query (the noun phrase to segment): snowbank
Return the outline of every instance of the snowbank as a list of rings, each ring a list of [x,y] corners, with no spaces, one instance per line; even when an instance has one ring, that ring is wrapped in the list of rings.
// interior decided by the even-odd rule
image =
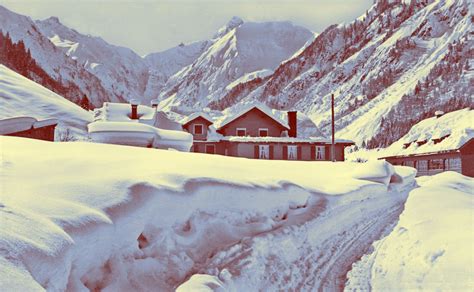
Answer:
[[[330,249],[327,243],[340,244],[343,229],[349,228],[348,239],[361,232],[358,219],[370,221],[371,231],[362,244],[353,245],[355,255],[377,238],[378,230],[385,220],[394,220],[398,215],[386,208],[399,208],[400,196],[395,193],[387,195],[387,185],[366,180],[360,175],[354,180],[352,170],[356,167],[371,167],[363,164],[265,161],[200,154],[81,142],[73,143],[55,143],[11,137],[0,137],[2,148],[2,166],[0,208],[2,227],[0,231],[1,291],[59,291],[63,290],[80,291],[99,289],[106,291],[117,291],[172,290],[194,273],[210,274],[213,260],[221,262],[228,259],[233,253],[227,249],[248,247],[250,237],[255,239],[255,255],[260,257],[275,250],[289,261],[300,253],[305,254],[306,244],[298,248],[307,232],[296,226],[308,224],[313,227],[308,244],[315,248]],[[249,285],[260,279],[261,274],[255,272],[268,262],[263,260],[257,265],[240,279],[233,265],[228,275],[236,284],[245,286],[245,279],[255,273]],[[284,243],[285,238],[295,240],[293,248]],[[283,235],[295,228],[299,230],[294,236]],[[216,268],[221,280],[226,271]],[[389,171],[375,177],[390,176]],[[334,271],[341,270],[340,266],[334,265]],[[353,222],[348,227],[344,222]],[[369,171],[371,178],[375,171]]]
[[[66,128],[70,128],[74,135],[79,136],[86,136],[86,126],[92,119],[92,114],[84,110],[75,104],[40,85],[36,83],[0,64],[0,90],[1,102],[0,119],[5,119],[23,116],[32,117],[39,120],[50,119],[56,119],[59,121],[58,130],[62,131]]]
[[[389,235],[374,244],[374,251],[357,262],[349,274],[347,291],[371,289],[375,291],[380,291],[388,289],[395,291],[422,290],[435,291],[472,291],[474,287],[474,255],[472,251],[472,245],[474,241],[473,224],[473,200],[474,180],[453,172],[447,172],[429,177],[423,177],[418,180],[420,187],[411,192],[405,205],[405,209],[401,215],[398,223]]]

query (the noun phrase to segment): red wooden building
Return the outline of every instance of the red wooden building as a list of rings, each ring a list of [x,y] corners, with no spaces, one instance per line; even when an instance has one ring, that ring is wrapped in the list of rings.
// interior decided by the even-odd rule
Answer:
[[[416,168],[418,176],[429,175],[433,175],[445,171],[454,171],[470,177],[474,177],[474,132],[473,128],[474,112],[468,108],[444,114],[443,112],[437,111],[433,117],[424,120],[413,126],[407,134],[398,141],[392,144],[387,150],[387,155],[379,159],[384,159],[394,165],[401,165]]]
[[[285,119],[276,116],[268,109],[262,106],[254,105],[224,120],[215,129],[213,119],[204,113],[195,114],[187,118],[182,124],[184,129],[193,135],[194,141],[192,151],[201,153],[216,154],[229,156],[262,159],[295,160],[313,161],[318,160],[330,160],[331,143],[330,139],[316,138],[306,138],[298,137],[298,120],[296,111],[288,111]],[[351,141],[345,140],[336,140],[335,147],[335,157],[337,161],[344,161],[344,147],[355,144]]]
[[[417,169],[417,176],[432,175],[446,171],[454,171],[470,177],[474,177],[474,139],[472,138],[457,149],[448,149],[440,151],[412,154],[390,156],[381,158],[386,160],[394,165],[401,165],[413,167]]]
[[[50,119],[39,121],[37,119],[30,117],[14,117],[0,120],[0,135],[11,136],[24,137],[29,138],[50,141],[54,141],[55,137],[55,129],[58,123],[56,119]]]

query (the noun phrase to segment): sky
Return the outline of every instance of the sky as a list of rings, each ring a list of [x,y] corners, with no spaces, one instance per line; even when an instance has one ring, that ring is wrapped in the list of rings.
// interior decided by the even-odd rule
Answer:
[[[240,17],[245,21],[289,21],[307,28],[315,32],[321,32],[330,25],[352,20],[361,15],[371,6],[374,0],[192,0],[0,0],[0,4],[17,13],[29,16],[34,19],[45,19],[51,16],[57,16],[64,25],[73,28],[82,33],[101,37],[110,43],[131,48],[140,55],[161,51],[176,46],[181,43],[187,43],[211,38],[219,28],[223,26],[234,16]]]

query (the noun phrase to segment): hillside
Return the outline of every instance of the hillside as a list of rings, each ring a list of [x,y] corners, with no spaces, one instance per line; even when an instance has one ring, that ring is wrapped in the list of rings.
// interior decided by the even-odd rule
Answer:
[[[148,68],[143,59],[130,49],[109,44],[99,37],[81,34],[73,29],[66,27],[55,17],[51,17],[47,19],[35,21],[35,23],[44,35],[52,42],[55,47],[61,51],[69,58],[76,61],[80,66],[98,78],[110,97],[112,102],[116,96],[119,100],[140,99],[145,89],[148,79]]]
[[[86,136],[87,130],[86,125],[92,121],[92,113],[86,111],[75,104],[34,82],[8,68],[0,64],[0,101],[1,108],[0,115],[0,119],[22,116],[29,116],[38,119],[56,118],[59,122],[57,129],[59,134],[69,129],[75,136]]]
[[[313,33],[306,29],[287,22],[267,22],[263,23],[245,22],[234,17],[225,27],[220,29],[216,37],[203,53],[191,64],[170,78],[163,91],[160,95],[160,99],[164,100],[162,107],[179,110],[188,109],[195,109],[208,105],[210,101],[217,100],[231,89],[228,85],[246,75],[255,77],[246,79],[253,80],[259,76],[258,71],[267,70],[274,70],[283,61],[290,57],[303,46],[307,41],[313,37]]]
[[[63,96],[74,102],[78,102],[83,95],[88,96],[92,103],[97,106],[110,99],[119,101],[120,99],[109,94],[101,84],[100,80],[83,68],[74,60],[68,57],[61,51],[57,49],[45,35],[43,35],[38,27],[31,18],[17,14],[7,9],[0,5],[0,29],[4,35],[8,34],[14,44],[22,41],[26,49],[30,51],[31,56],[39,67],[52,79],[65,88],[77,88],[68,93]],[[50,88],[61,95],[62,91],[55,87]]]

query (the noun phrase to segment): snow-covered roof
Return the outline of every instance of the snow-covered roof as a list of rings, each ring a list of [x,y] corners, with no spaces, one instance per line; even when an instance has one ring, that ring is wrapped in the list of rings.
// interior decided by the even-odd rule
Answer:
[[[131,105],[126,103],[119,103],[105,102],[103,106],[104,111],[104,115],[103,120],[112,121],[138,121],[130,119],[131,109]],[[154,120],[156,111],[155,109],[148,106],[142,105],[138,105],[138,116],[140,121],[149,120]]]
[[[224,141],[241,142],[268,142],[291,143],[316,143],[331,144],[331,139],[320,137],[301,138],[285,137],[261,137],[239,136],[227,136],[220,139]],[[353,144],[354,142],[349,140],[343,139],[336,139],[334,143],[345,144]]]
[[[474,111],[468,108],[448,113],[440,117],[432,117],[424,120],[413,126],[409,132],[399,140],[388,147],[384,153],[385,156],[397,156],[428,153],[444,151],[457,150],[474,137]]]
[[[94,111],[95,117],[95,121],[120,122],[142,123],[162,129],[182,131],[181,124],[177,122],[172,118],[170,118],[168,114],[145,105],[138,105],[138,115],[139,119],[130,119],[131,109],[131,104],[119,103],[105,102],[102,108],[96,108]]]
[[[200,117],[206,120],[212,124],[213,124],[213,119],[207,113],[201,112],[197,112],[195,113],[194,113],[189,116],[184,118],[181,122],[182,125],[185,125],[190,122],[194,120],[199,117]]]
[[[143,123],[127,122],[96,121],[88,125],[88,131],[93,141],[97,142],[115,144],[137,146],[146,147],[151,146],[155,148],[164,149],[171,148],[184,151],[188,151],[192,145],[193,139],[192,135],[183,131],[160,129]]]
[[[4,119],[0,120],[0,135],[3,135],[26,131],[32,128],[36,128],[35,129],[48,126],[57,125],[59,120],[53,119],[48,119],[40,121],[32,117],[24,117],[16,117]]]
[[[225,118],[225,119],[218,122],[217,121],[215,122],[217,129],[222,128],[229,124],[248,112],[256,108],[257,109],[264,113],[271,118],[284,127],[288,129],[289,129],[289,127],[288,122],[275,114],[274,111],[265,105],[259,103],[257,104],[252,104],[243,108],[241,111],[235,114],[229,116]]]

